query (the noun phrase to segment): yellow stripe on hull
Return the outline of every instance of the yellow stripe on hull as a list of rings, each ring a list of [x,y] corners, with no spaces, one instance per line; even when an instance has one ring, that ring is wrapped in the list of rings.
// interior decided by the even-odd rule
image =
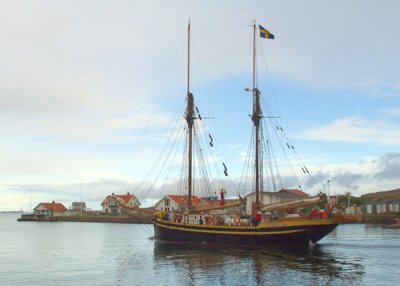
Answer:
[[[188,227],[194,226],[198,229],[185,227],[173,226],[166,225],[155,223],[159,227],[170,229],[196,233],[211,233],[218,234],[241,235],[277,235],[284,234],[297,233],[306,231],[306,229],[287,230],[285,231],[275,231],[267,232],[253,231],[256,229],[256,230],[260,230],[260,228],[250,228],[253,230],[251,231],[245,231],[247,232],[241,231],[234,231],[234,229],[239,230],[237,229],[249,228],[247,227],[223,227],[228,229],[232,229],[231,231],[227,230],[224,231],[208,230],[204,226],[199,228],[197,225],[191,225],[187,224]]]
[[[272,222],[265,222],[261,223],[256,227],[259,228],[266,228],[285,227],[308,226],[328,225],[339,224],[340,222],[336,219],[307,219],[309,220],[301,219],[287,219],[287,220]]]

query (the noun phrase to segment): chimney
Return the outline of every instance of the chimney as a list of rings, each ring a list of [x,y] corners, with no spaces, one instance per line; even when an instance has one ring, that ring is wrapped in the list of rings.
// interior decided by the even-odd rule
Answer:
[[[130,195],[130,192],[127,192],[127,195]]]

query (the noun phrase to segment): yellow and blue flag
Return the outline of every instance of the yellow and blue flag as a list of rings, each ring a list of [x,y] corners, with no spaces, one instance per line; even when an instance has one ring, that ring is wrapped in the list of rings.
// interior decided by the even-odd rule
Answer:
[[[264,28],[260,25],[259,24],[260,36],[260,37],[270,39],[274,39],[274,35],[268,31],[268,30]]]

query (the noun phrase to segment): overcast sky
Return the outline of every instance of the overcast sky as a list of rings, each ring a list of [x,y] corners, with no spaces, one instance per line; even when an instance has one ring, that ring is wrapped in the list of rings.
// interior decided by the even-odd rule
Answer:
[[[364,193],[400,188],[400,33],[400,2],[395,0],[275,1],[63,1],[0,1],[0,211],[34,208],[40,202],[56,200],[69,207],[72,201],[79,201],[82,192],[83,200],[96,209],[107,194],[134,191],[139,182],[146,181],[146,170],[157,157],[160,134],[167,134],[172,121],[183,116],[177,112],[184,101],[186,85],[184,52],[189,16],[192,22],[193,42],[193,92],[204,113],[213,117],[212,124],[223,158],[231,167],[232,179],[241,174],[240,157],[248,143],[251,103],[243,88],[251,86],[251,25],[254,19],[274,34],[276,39],[261,42],[267,68],[268,83],[260,88],[264,96],[273,100],[287,134],[319,185],[330,179],[330,192],[340,194],[349,191],[358,196]],[[142,202],[161,198],[157,193],[141,192],[138,196]]]

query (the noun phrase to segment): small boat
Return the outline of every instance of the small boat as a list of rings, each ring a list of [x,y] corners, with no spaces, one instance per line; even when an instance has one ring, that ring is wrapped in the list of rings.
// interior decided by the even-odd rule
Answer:
[[[277,247],[285,249],[294,248],[308,248],[312,243],[316,243],[336,228],[341,221],[340,217],[333,214],[329,209],[322,215],[314,216],[307,214],[289,211],[309,208],[314,205],[327,204],[327,196],[321,192],[317,196],[290,200],[273,204],[263,205],[260,197],[263,191],[262,171],[261,142],[263,138],[261,134],[261,123],[264,118],[260,102],[260,92],[257,86],[255,71],[256,33],[258,28],[261,37],[274,39],[274,36],[265,29],[254,22],[253,29],[253,86],[251,90],[253,97],[253,112],[251,117],[254,133],[254,159],[252,163],[255,171],[253,181],[255,196],[255,202],[251,205],[254,210],[250,218],[236,217],[232,223],[216,222],[214,210],[245,205],[245,199],[241,198],[230,203],[221,198],[221,203],[207,206],[194,206],[193,201],[193,175],[192,167],[194,122],[201,117],[195,113],[194,97],[190,90],[189,80],[190,60],[190,39],[191,27],[189,22],[188,29],[188,86],[186,98],[186,111],[184,116],[188,135],[187,161],[188,169],[186,176],[187,198],[183,219],[176,220],[166,219],[160,214],[154,217],[154,229],[155,239],[162,242],[189,243],[195,243],[226,246],[251,247]],[[267,214],[277,214],[269,219],[264,219]],[[208,222],[209,216],[213,218],[208,224]]]
[[[400,228],[400,217],[396,217],[395,219],[394,217],[394,224],[391,224],[383,225],[384,228],[391,228],[396,229]]]

